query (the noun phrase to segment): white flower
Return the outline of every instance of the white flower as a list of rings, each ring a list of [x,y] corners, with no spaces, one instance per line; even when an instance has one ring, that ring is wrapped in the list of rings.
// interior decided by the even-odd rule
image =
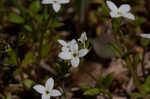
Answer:
[[[33,88],[38,92],[41,94],[42,94],[42,99],[50,99],[51,96],[60,96],[61,95],[60,91],[59,91],[55,89],[53,89],[54,85],[54,81],[53,78],[49,78],[46,82],[45,87],[42,85],[35,85]]]
[[[110,14],[112,18],[122,17],[120,16],[134,20],[135,19],[134,15],[129,12],[131,9],[130,5],[126,4],[121,5],[118,9],[117,7],[113,2],[109,1],[105,2],[107,3],[107,5],[110,9],[111,10]]]
[[[57,12],[60,10],[61,6],[61,4],[65,4],[70,2],[70,0],[42,0],[42,4],[52,4],[52,6],[56,13]]]
[[[78,50],[78,44],[76,43],[74,44],[73,44],[70,46],[71,50],[70,48],[71,51],[70,52],[66,51],[63,51],[59,53],[59,57],[62,59],[66,60],[70,60],[71,61],[71,65],[74,67],[77,67],[78,66],[80,62],[80,58],[85,56],[88,52],[88,49],[82,49]]]
[[[63,40],[58,40],[59,44],[63,45],[62,46],[62,51],[70,51],[71,44],[72,45],[77,43],[75,39],[71,40],[73,41],[67,42]]]
[[[87,39],[86,31],[85,33],[84,31],[81,35],[81,37],[77,40],[80,41],[83,45],[84,43],[84,47],[85,47],[85,43]]]
[[[144,38],[150,38],[150,34],[141,34],[140,36]]]

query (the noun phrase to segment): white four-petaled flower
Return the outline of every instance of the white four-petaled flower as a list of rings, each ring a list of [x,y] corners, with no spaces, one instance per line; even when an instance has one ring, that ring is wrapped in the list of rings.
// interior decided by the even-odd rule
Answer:
[[[59,44],[63,45],[62,46],[62,51],[70,51],[71,44],[72,45],[76,43],[76,40],[75,39],[71,40],[73,41],[67,42],[63,40],[58,40]]]
[[[126,18],[134,20],[135,19],[134,15],[129,12],[131,9],[130,5],[126,4],[121,5],[118,9],[117,7],[113,2],[109,1],[106,2],[108,7],[110,8],[111,12],[110,11],[110,16],[113,18],[121,17],[121,16]]]
[[[141,34],[140,36],[144,38],[150,38],[150,34]]]
[[[68,51],[64,51],[60,52],[58,56],[62,59],[66,60],[70,60],[71,62],[71,64],[73,67],[77,67],[78,66],[80,62],[80,58],[85,56],[88,52],[88,49],[84,48],[86,49],[80,49],[79,51],[78,46],[78,45],[75,39],[75,43],[71,44],[70,46],[70,50]]]
[[[54,81],[53,78],[49,78],[46,82],[45,87],[42,85],[35,85],[33,88],[38,92],[41,94],[42,94],[42,99],[50,99],[51,96],[60,96],[61,95],[60,91],[59,91],[55,89],[53,89],[54,85]]]
[[[65,4],[70,2],[70,0],[42,0],[42,4],[52,4],[52,6],[56,13],[57,12],[60,10],[61,6],[61,4]]]
[[[80,41],[84,46],[85,49],[85,43],[87,39],[86,31],[85,33],[84,31],[81,35],[81,37],[77,40]]]

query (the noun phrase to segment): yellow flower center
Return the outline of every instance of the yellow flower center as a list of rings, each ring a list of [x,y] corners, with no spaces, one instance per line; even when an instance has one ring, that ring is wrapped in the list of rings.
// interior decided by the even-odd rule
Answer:
[[[119,15],[122,15],[122,12],[121,11],[117,11],[118,16]]]
[[[73,53],[73,57],[77,57],[77,53]]]
[[[58,3],[58,0],[53,0],[54,3]]]
[[[48,90],[46,90],[45,93],[48,94],[51,92]]]

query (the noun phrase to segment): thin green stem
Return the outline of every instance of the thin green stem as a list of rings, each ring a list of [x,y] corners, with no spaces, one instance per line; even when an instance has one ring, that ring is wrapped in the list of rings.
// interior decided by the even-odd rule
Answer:
[[[126,62],[128,68],[131,74],[131,76],[132,76],[135,83],[135,85],[139,92],[140,90],[141,92],[141,86],[140,88],[141,85],[138,79],[137,75],[132,66],[129,58],[130,57],[126,58],[125,62]]]
[[[108,91],[106,92],[109,98],[110,99],[112,99],[112,95],[111,95],[110,91]]]
[[[19,71],[20,75],[21,82],[23,86],[23,91],[25,88],[25,86],[23,82],[24,80],[24,76],[22,70],[23,72],[23,70],[19,57],[17,51],[18,53],[18,48],[15,53],[16,55],[16,59],[17,65],[21,71],[20,73]]]
[[[147,48],[145,46],[144,51],[142,55],[142,59],[141,63],[143,76],[144,78],[146,74],[145,73],[145,64],[144,63],[146,50]]]
[[[45,27],[41,30],[40,42],[39,49],[38,54],[39,52],[38,57],[38,59],[41,59],[41,52],[43,44],[44,36],[44,32],[46,32],[49,27],[49,23],[51,22],[53,14],[50,14],[48,17],[48,19],[46,19],[47,14],[47,10],[48,6],[45,6],[44,9],[44,17],[45,15],[44,22],[45,22],[43,26],[41,27]]]
[[[122,32],[120,30],[120,22],[122,21],[118,20],[116,20],[114,21],[118,23],[116,24],[117,23],[113,23],[114,28],[113,29],[115,33],[114,32],[114,35],[115,41],[118,46],[118,48],[122,49],[121,48],[119,42],[120,42],[120,38],[124,43],[124,36]],[[133,63],[131,62],[129,56],[127,56],[125,60],[126,64],[127,64],[127,68],[128,68],[130,72],[132,77],[133,77],[135,84],[136,88],[140,91],[141,91],[140,88],[141,90],[140,85],[141,85],[139,81],[136,73],[134,69],[131,64]],[[120,37],[119,41],[117,38],[117,34],[116,33],[120,33],[118,34]],[[125,45],[124,44],[124,46],[125,46]]]

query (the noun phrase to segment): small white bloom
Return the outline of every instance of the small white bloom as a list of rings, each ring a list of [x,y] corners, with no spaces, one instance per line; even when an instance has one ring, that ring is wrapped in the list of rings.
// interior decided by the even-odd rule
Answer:
[[[144,38],[150,38],[150,34],[141,34],[140,36]]]
[[[73,41],[67,42],[63,40],[58,40],[58,43],[62,45],[62,49],[61,50],[66,52],[69,51],[70,51],[71,44],[72,45],[77,43],[75,39],[71,40]]]
[[[42,99],[50,99],[51,96],[60,96],[61,95],[60,91],[59,91],[55,89],[53,89],[54,85],[54,81],[53,78],[49,78],[46,82],[45,87],[42,85],[36,85],[33,87],[38,93],[42,94]]]
[[[78,50],[78,45],[76,42],[74,45],[73,43],[70,47],[70,50],[72,51],[62,51],[59,55],[60,58],[66,60],[71,60],[71,64],[73,67],[77,67],[78,66],[80,62],[80,58],[85,56],[88,52],[88,49],[82,49]]]
[[[134,20],[135,19],[134,15],[129,12],[131,9],[130,5],[126,4],[121,5],[118,9],[117,6],[113,3],[114,2],[108,1],[106,2],[108,7],[109,7],[111,11],[110,14],[112,18],[114,18],[121,17],[121,16],[126,18]]]
[[[77,40],[80,41],[83,45],[84,43],[84,47],[85,47],[85,43],[87,39],[86,31],[85,33],[84,31],[81,35],[81,37]]]
[[[65,4],[70,2],[70,0],[42,0],[42,4],[52,4],[52,6],[56,13],[57,12],[60,10],[61,6],[61,4]]]

